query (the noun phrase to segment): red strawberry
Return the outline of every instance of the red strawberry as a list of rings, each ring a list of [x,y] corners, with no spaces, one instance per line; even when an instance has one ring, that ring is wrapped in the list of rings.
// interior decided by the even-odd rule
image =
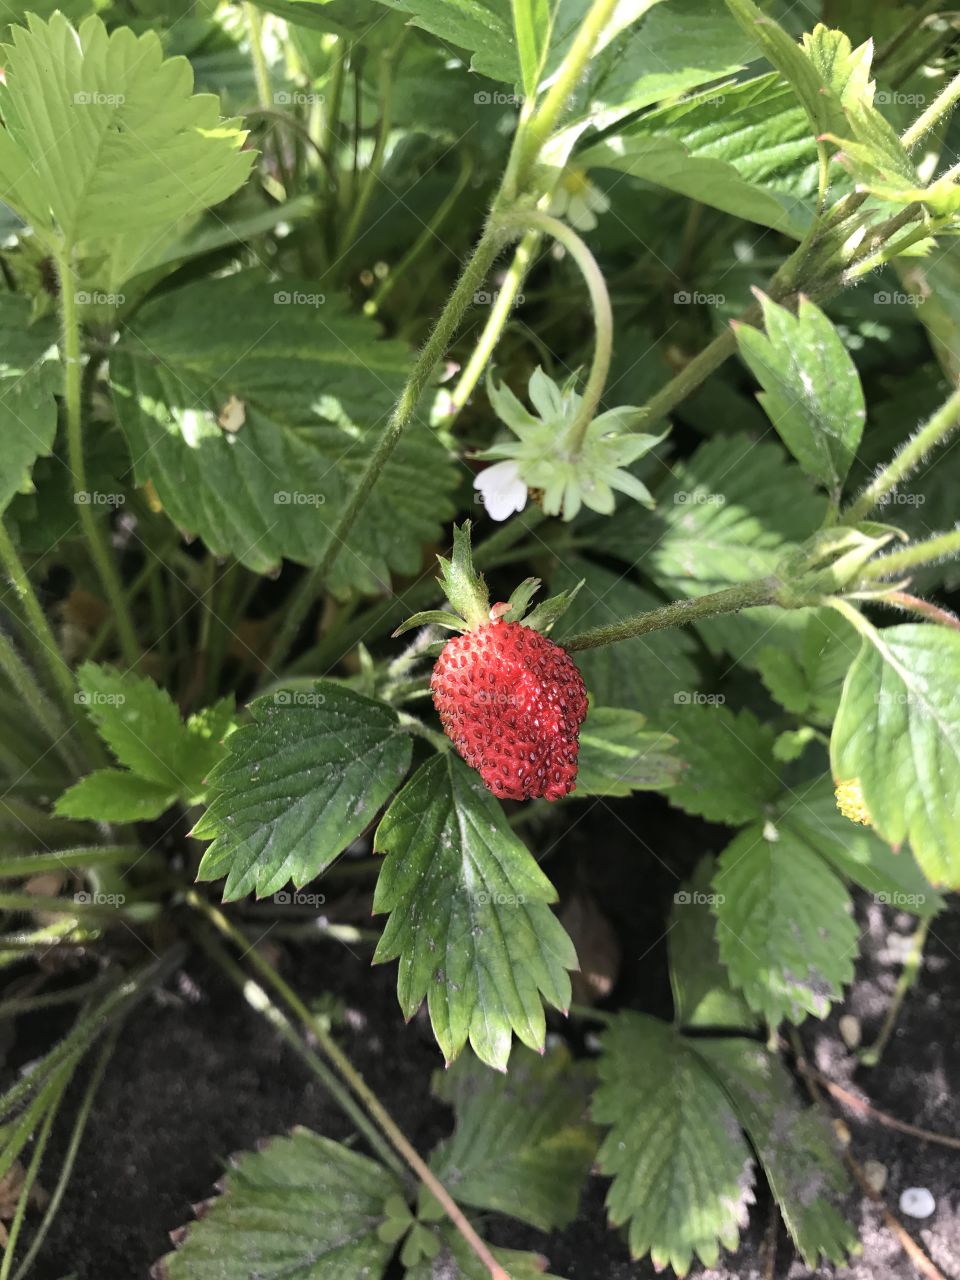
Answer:
[[[577,771],[579,727],[587,713],[587,698],[582,676],[567,652],[539,632],[518,622],[488,621],[448,641],[436,662],[431,681],[432,696],[444,729],[465,761],[479,771],[485,786],[498,797],[519,800],[541,797],[554,801],[574,790]],[[495,616],[510,607],[502,604],[490,612]]]

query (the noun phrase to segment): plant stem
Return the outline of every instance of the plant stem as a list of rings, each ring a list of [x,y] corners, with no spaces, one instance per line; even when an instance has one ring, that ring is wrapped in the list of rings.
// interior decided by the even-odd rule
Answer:
[[[593,361],[577,414],[567,431],[563,446],[576,456],[581,450],[586,433],[595,416],[607,380],[612,352],[613,320],[611,304],[603,275],[592,253],[579,235],[562,221],[537,209],[508,214],[501,223],[504,227],[535,227],[552,236],[569,252],[579,268],[589,291],[595,327],[596,337]]]
[[[270,984],[318,1043],[337,1071],[361,1101],[369,1114],[402,1158],[443,1208],[472,1251],[488,1270],[492,1280],[510,1280],[447,1191],[432,1172],[326,1029],[314,1016],[296,993],[231,924],[221,912],[192,891],[186,896],[192,905],[199,908],[213,925],[236,945],[243,947],[254,968]],[[366,1134],[368,1123],[365,1116],[362,1129]],[[351,1117],[357,1119],[351,1109]]]
[[[27,878],[41,871],[77,868],[129,862],[144,857],[138,846],[125,846],[101,846],[79,847],[57,851],[47,851],[35,854],[0,856],[0,878]]]
[[[249,0],[244,0],[243,11],[248,30],[251,55],[257,92],[259,108],[270,109],[273,105],[273,97],[270,80],[269,70],[263,48],[263,37],[264,27],[262,14],[258,6]]]
[[[960,555],[960,527],[870,561],[863,569],[862,576],[865,580],[876,581],[903,574],[938,561]]]
[[[913,150],[916,145],[942,121],[948,117],[960,98],[960,74],[957,74],[926,109],[901,136],[901,143],[907,151]]]
[[[901,591],[884,592],[879,597],[871,597],[881,603],[913,613],[941,625],[960,631],[960,618],[954,613],[934,603]]]
[[[738,612],[742,609],[777,603],[779,584],[776,579],[769,578],[749,582],[696,598],[678,601],[637,615],[624,621],[592,629],[559,642],[567,651],[574,652],[595,648],[630,639],[666,628],[684,625],[720,614]]]
[[[924,947],[930,926],[930,918],[921,920],[915,932],[883,1021],[881,1028],[873,1044],[860,1050],[858,1057],[862,1065],[872,1067],[877,1065],[895,1024],[907,992],[915,983],[920,972]],[[892,1125],[910,1132],[919,1132],[912,1126],[894,1121]],[[954,1139],[944,1139],[948,1145],[953,1145],[960,1149],[960,1138]],[[923,1133],[923,1137],[938,1141],[942,1140],[940,1136]]]
[[[82,762],[67,739],[71,729],[64,726],[56,709],[36,680],[33,673],[22,660],[4,631],[0,626],[0,668],[13,688],[23,699],[36,724],[48,737],[53,747],[73,773],[78,774],[84,771]]]
[[[82,377],[80,331],[76,302],[76,282],[69,249],[65,249],[57,257],[64,346],[65,380],[64,384],[69,464],[80,523],[90,548],[91,554],[116,622],[122,653],[129,667],[135,666],[139,658],[139,650],[134,627],[120,581],[109,548],[96,519],[87,486],[82,429],[81,381]]]
[[[499,287],[497,297],[480,337],[451,396],[451,419],[455,420],[471,395],[499,340],[513,307],[522,284],[537,252],[541,236],[538,230],[531,229],[526,232],[517,245],[512,262]]]
[[[900,448],[892,459],[863,491],[843,515],[841,523],[852,524],[866,518],[880,501],[916,470],[930,451],[944,442],[960,424],[960,388],[958,388],[917,432]]]
[[[72,674],[63,659],[58,645],[37,597],[36,593],[4,523],[0,519],[0,561],[19,599],[36,642],[36,647],[69,714],[73,716],[77,710],[74,701],[75,686]]]
[[[400,40],[382,52],[380,62],[380,88],[381,114],[374,148],[359,192],[353,204],[350,217],[339,247],[340,255],[345,254],[353,245],[375,187],[378,181],[384,155],[392,124],[395,70],[403,40],[402,34]]]

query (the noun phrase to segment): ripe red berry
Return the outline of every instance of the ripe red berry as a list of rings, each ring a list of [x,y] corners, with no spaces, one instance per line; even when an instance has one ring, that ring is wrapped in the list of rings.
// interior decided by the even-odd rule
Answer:
[[[433,699],[445,731],[467,763],[478,770],[486,787],[499,797],[520,800],[541,797],[554,801],[574,790],[577,771],[579,727],[587,713],[587,698],[582,676],[567,652],[536,630],[515,622],[493,621],[450,639],[445,645],[435,665],[431,681]]]

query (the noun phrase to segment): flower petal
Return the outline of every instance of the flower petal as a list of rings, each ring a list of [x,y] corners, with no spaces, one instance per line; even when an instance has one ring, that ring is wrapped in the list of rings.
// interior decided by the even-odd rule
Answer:
[[[474,478],[474,488],[480,492],[483,503],[489,515],[496,521],[503,521],[512,514],[523,509],[527,500],[527,486],[519,475],[516,463],[512,461],[504,461],[487,468]]]

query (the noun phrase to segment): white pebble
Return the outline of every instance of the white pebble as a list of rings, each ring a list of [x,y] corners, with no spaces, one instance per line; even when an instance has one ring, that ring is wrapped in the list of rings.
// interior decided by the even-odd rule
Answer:
[[[932,1194],[928,1189],[920,1187],[913,1187],[905,1190],[900,1197],[899,1205],[901,1212],[913,1218],[922,1219],[930,1217],[935,1211],[936,1203]]]
[[[848,1049],[855,1049],[861,1042],[861,1026],[859,1021],[855,1016],[847,1014],[839,1019],[838,1028],[842,1038]]]

